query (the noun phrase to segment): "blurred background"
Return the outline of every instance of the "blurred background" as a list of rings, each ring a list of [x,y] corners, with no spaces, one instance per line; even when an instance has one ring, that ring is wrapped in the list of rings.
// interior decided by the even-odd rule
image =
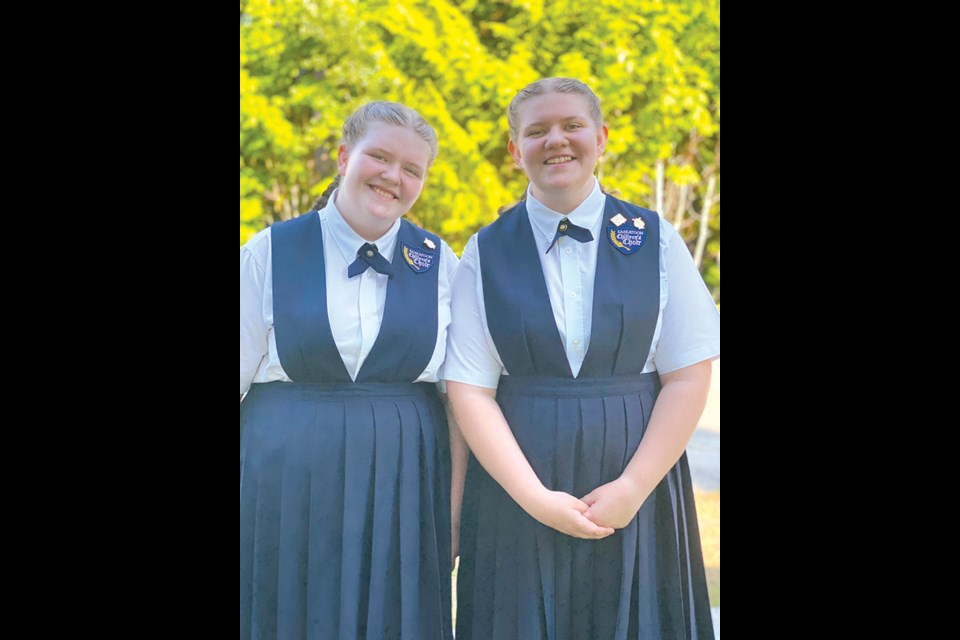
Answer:
[[[720,302],[720,8],[719,0],[406,0],[240,0],[240,243],[273,222],[303,214],[335,176],[341,124],[360,104],[370,100],[396,100],[417,109],[438,131],[441,149],[421,197],[408,217],[445,238],[458,253],[475,230],[495,219],[499,208],[517,201],[528,184],[507,153],[508,130],[505,111],[514,94],[535,79],[552,76],[572,76],[589,84],[600,97],[611,135],[598,171],[606,190],[642,206],[657,210],[681,232],[719,306]],[[715,397],[691,446],[714,604],[719,606],[719,448],[719,362],[715,375]]]
[[[240,243],[272,222],[304,214],[336,173],[336,154],[343,120],[364,101],[380,99],[400,101],[416,109],[437,129],[441,149],[422,196],[408,217],[445,238],[457,252],[477,229],[495,219],[499,207],[517,202],[527,182],[508,155],[506,107],[517,91],[539,77],[572,76],[589,84],[601,99],[610,132],[608,148],[598,170],[602,184],[618,196],[660,212],[682,232],[716,300],[720,303],[720,1],[592,0],[240,0]]]

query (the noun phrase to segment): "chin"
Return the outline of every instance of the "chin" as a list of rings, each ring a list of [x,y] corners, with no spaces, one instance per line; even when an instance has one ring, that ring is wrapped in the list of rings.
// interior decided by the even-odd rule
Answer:
[[[371,216],[385,222],[392,222],[402,216],[402,211],[398,205],[391,207],[374,207],[369,210]]]

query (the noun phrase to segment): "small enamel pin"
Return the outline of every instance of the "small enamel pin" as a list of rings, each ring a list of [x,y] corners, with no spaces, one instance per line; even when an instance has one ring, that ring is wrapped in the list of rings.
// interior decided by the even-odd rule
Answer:
[[[633,220],[633,223],[636,228],[640,230],[645,230],[646,228],[646,224],[643,218],[638,217]]]
[[[607,230],[607,235],[610,242],[618,251],[625,255],[631,255],[637,252],[644,246],[647,236],[647,230],[638,228],[618,228],[610,225]]]
[[[615,217],[611,218],[611,222],[618,227],[620,227],[628,221],[623,215],[618,213]]]
[[[426,247],[432,251],[437,249],[435,248],[437,248],[435,243],[429,238],[425,238],[423,242],[423,243]]]
[[[424,273],[430,270],[435,262],[436,255],[410,246],[405,243],[401,243],[403,258],[410,268],[416,273]],[[435,246],[433,242],[428,239],[425,243],[429,242]]]

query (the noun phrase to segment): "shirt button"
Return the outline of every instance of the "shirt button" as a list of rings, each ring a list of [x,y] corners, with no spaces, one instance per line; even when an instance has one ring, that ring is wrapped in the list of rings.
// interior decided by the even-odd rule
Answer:
[[[572,291],[569,295],[570,299],[572,300],[576,300],[578,297],[577,293],[573,292]]]
[[[574,346],[579,347],[581,344],[581,340],[574,340],[573,343]]]
[[[565,252],[567,255],[571,255],[573,252],[572,248],[567,248],[565,251]]]

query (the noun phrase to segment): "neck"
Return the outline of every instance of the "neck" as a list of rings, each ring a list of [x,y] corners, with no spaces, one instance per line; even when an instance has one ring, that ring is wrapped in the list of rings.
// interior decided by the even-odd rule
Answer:
[[[339,197],[335,197],[334,201],[341,216],[350,228],[359,236],[366,241],[371,243],[375,242],[384,236],[394,225],[395,221],[386,221],[375,218],[368,220],[364,220],[350,212],[341,208],[339,201]]]
[[[594,188],[594,182],[590,181],[588,184],[578,188],[572,188],[568,190],[549,192],[543,192],[534,185],[532,189],[533,196],[542,203],[553,211],[561,215],[565,216],[577,209],[591,194]]]

